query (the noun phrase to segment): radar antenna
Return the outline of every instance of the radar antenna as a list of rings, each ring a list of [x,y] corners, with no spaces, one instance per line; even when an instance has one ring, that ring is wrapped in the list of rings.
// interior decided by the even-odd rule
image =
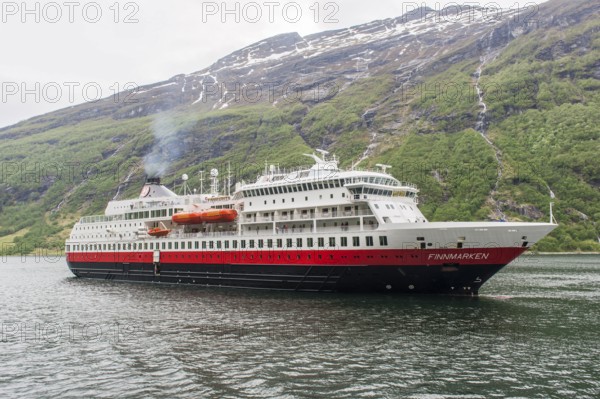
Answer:
[[[183,188],[183,195],[187,195],[189,190],[187,182],[189,178],[190,177],[186,174],[183,174],[181,178],[183,182],[182,184]]]
[[[390,165],[380,164],[376,164],[377,167],[381,168],[383,173],[386,173],[387,169],[389,169],[393,167]]]

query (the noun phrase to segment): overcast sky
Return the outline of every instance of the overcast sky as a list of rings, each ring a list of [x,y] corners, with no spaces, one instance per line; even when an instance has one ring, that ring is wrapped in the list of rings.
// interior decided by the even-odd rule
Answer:
[[[443,8],[445,4],[478,4],[482,6],[498,4],[506,8],[524,7],[533,2],[510,0],[471,2],[428,1],[404,2],[396,0],[290,1],[224,1],[174,0],[166,1],[88,0],[26,1],[0,1],[0,110],[0,128],[36,115],[109,95],[129,83],[141,85],[164,80],[180,73],[190,73],[208,66],[219,58],[245,46],[271,36],[287,32],[298,32],[302,35],[360,24],[373,20],[399,16],[425,3],[432,8]],[[531,6],[522,13],[533,12]]]

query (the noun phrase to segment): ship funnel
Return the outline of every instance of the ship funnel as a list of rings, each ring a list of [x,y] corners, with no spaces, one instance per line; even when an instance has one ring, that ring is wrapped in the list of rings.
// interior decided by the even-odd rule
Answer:
[[[161,180],[160,177],[147,177],[146,182],[146,184],[151,185],[159,185],[161,184]]]

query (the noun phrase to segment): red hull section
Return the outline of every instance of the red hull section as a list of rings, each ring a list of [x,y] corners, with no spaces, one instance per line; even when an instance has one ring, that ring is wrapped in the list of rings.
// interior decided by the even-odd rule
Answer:
[[[345,250],[339,249],[289,250],[265,249],[261,250],[217,251],[212,250],[182,251],[160,251],[160,263],[181,264],[227,264],[260,265],[267,264],[275,266],[297,265],[324,266],[420,266],[424,267],[433,266],[442,266],[450,268],[460,265],[506,265],[524,252],[525,248],[503,248],[457,249],[422,250],[416,249],[394,250]],[[100,263],[153,263],[153,251],[127,252],[97,252],[77,252],[66,254],[69,262]]]
[[[233,222],[237,216],[237,211],[232,209],[217,209],[198,212],[188,212],[178,213],[172,216],[172,221],[177,224],[182,225],[189,225],[207,223],[216,223]]]

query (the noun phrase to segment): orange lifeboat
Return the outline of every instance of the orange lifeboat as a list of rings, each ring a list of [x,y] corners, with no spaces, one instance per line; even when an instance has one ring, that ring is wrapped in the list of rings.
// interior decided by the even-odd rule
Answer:
[[[148,235],[152,236],[153,237],[163,237],[168,235],[171,231],[172,230],[164,228],[156,227],[158,228],[153,228],[148,230]]]
[[[232,222],[237,216],[237,211],[232,209],[211,209],[206,211],[192,212],[186,212],[178,213],[172,216],[172,221],[177,224],[184,225],[207,223]]]

